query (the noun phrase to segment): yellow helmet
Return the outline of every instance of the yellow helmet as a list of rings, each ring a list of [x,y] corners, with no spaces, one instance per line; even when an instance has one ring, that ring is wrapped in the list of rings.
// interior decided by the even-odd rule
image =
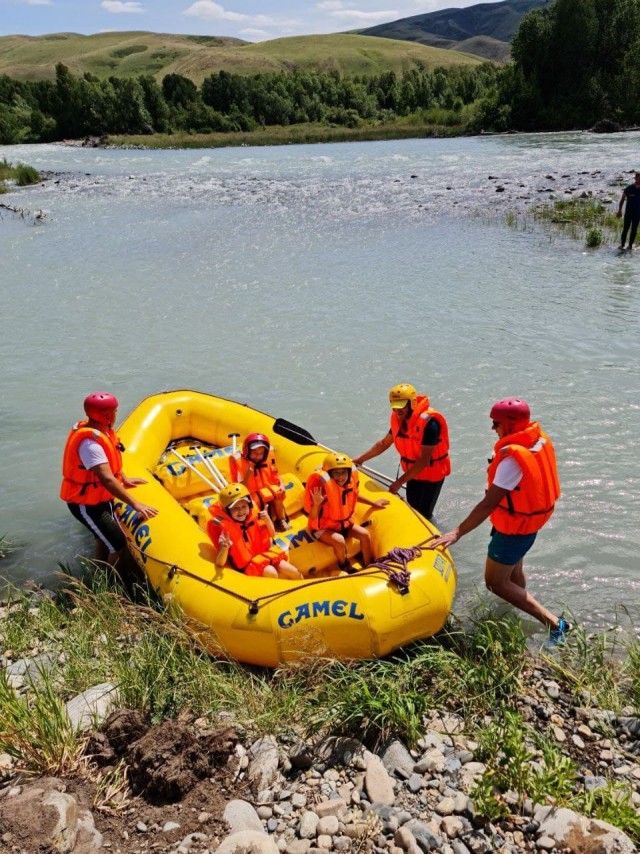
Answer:
[[[324,471],[329,472],[335,469],[353,469],[353,461],[345,454],[337,452],[331,452],[325,456],[322,467]]]
[[[227,510],[239,500],[247,500],[251,504],[251,499],[249,491],[243,484],[235,483],[231,483],[221,489],[218,495],[218,499],[221,506],[226,510]]]
[[[394,386],[389,393],[389,401],[392,409],[402,409],[406,404],[408,400],[413,408],[417,397],[417,391],[413,385],[406,383],[402,383]]]

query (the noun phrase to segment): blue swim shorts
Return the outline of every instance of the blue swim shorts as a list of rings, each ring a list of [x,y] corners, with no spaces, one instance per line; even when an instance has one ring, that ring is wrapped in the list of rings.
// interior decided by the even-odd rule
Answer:
[[[514,566],[525,556],[532,546],[536,539],[537,533],[518,535],[509,535],[498,532],[495,528],[492,528],[491,537],[488,548],[488,557],[500,564],[508,566]]]

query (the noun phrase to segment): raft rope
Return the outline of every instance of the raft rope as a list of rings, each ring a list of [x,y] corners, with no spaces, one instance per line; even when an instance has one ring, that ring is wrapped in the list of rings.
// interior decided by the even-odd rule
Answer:
[[[408,563],[422,554],[422,546],[428,542],[430,538],[413,547],[393,549],[385,555],[348,577],[352,579],[359,577],[370,577],[380,572],[384,573],[390,582],[396,586],[402,596],[409,592],[410,572],[407,567]],[[170,582],[178,574],[194,580],[246,604],[250,614],[254,615],[258,613],[261,604],[273,601],[288,595],[294,591],[287,589],[254,598],[246,596],[196,574],[174,563],[154,557],[153,561],[169,568],[167,578]],[[295,586],[295,591],[306,588],[342,580],[343,576],[309,579]],[[128,546],[142,554],[141,549],[134,543],[130,541]]]
[[[401,595],[405,595],[409,592],[410,578],[409,563],[422,555],[424,546],[437,536],[428,523],[414,508],[406,504],[430,535],[413,547],[396,547],[364,568],[347,577],[370,577],[380,571],[386,575],[390,583],[395,585]],[[169,567],[167,577],[170,582],[178,573],[247,604],[249,613],[253,615],[257,614],[261,603],[274,601],[287,595],[292,591],[288,589],[265,595],[253,599],[231,590],[213,581],[204,578],[176,564],[153,557],[154,562]],[[309,579],[296,586],[295,590],[341,580],[342,576],[324,578]],[[141,549],[129,539],[129,546],[141,554]],[[115,516],[120,527],[126,537],[126,532],[121,523],[119,517]],[[167,448],[165,455],[171,449]]]

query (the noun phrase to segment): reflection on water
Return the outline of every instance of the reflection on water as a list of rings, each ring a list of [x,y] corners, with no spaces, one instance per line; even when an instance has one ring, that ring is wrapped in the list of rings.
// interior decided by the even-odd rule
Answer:
[[[530,399],[534,415],[556,442],[563,493],[556,514],[538,539],[527,564],[532,591],[551,608],[568,607],[586,624],[609,624],[619,602],[636,602],[639,400],[639,321],[640,255],[617,256],[611,247],[586,252],[580,243],[541,229],[530,219],[522,230],[506,227],[508,210],[548,196],[549,187],[611,181],[633,167],[639,135],[564,134],[208,151],[102,151],[49,146],[10,147],[2,154],[60,174],[52,181],[10,197],[22,206],[47,210],[49,221],[36,227],[11,219],[0,222],[4,250],[0,255],[4,323],[0,351],[4,370],[0,412],[3,517],[0,529],[24,547],[2,565],[15,578],[48,578],[58,561],[71,561],[91,545],[57,497],[61,450],[70,424],[81,415],[80,402],[88,392],[103,387],[118,394],[124,414],[146,395],[167,388],[192,387],[244,401],[310,429],[321,440],[355,455],[387,430],[387,388],[400,381],[413,381],[447,415],[451,427],[453,472],[443,490],[436,519],[444,529],[459,520],[481,496],[493,440],[487,413],[492,400],[512,394]],[[485,525],[454,547],[461,580],[458,608],[464,608],[481,579],[489,527]],[[393,476],[398,460],[389,451],[375,466]]]

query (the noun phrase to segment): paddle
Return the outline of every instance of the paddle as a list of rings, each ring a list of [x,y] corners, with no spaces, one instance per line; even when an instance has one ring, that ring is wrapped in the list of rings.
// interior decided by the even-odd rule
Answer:
[[[316,441],[310,432],[282,418],[279,418],[274,421],[273,429],[275,433],[289,439],[294,442],[300,445],[307,446],[314,445],[330,452],[335,452],[331,448]],[[391,478],[365,465],[360,465],[356,467],[374,477],[389,486],[394,482]]]

